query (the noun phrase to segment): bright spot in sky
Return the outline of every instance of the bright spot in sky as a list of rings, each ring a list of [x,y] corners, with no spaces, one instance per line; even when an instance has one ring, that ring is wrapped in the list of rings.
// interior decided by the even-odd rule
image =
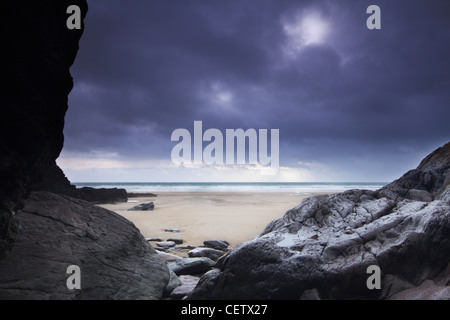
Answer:
[[[212,88],[212,94],[211,99],[214,104],[218,106],[226,108],[232,106],[234,98],[234,96],[231,92],[227,90],[221,85],[216,83],[216,84],[212,85],[211,90]]]
[[[289,40],[289,46],[288,50],[296,52],[309,45],[325,43],[330,30],[329,24],[318,12],[305,12],[307,13],[300,14],[289,20],[282,23],[285,32]]]

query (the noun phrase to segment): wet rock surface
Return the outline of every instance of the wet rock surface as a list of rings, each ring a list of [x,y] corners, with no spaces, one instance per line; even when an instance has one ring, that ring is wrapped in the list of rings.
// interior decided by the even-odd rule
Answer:
[[[115,213],[93,205],[85,201],[46,192],[34,192],[26,202],[24,209],[16,215],[15,220],[19,230],[15,245],[5,258],[0,261],[0,299],[160,299],[169,280],[169,273],[166,263],[147,242],[132,223]],[[66,271],[70,265],[80,266],[81,278],[81,290],[68,289],[66,283],[69,276]]]

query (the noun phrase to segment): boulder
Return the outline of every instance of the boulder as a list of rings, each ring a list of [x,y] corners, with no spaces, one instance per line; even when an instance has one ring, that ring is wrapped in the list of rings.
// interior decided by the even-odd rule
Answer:
[[[228,248],[229,244],[226,240],[206,240],[202,243],[207,247],[209,247],[214,249],[223,250],[227,248]]]
[[[171,241],[175,243],[176,244],[183,244],[184,240],[179,238],[170,238],[168,239],[167,240],[167,241]]]
[[[199,281],[200,278],[198,277],[187,275],[180,275],[179,278],[181,285],[176,287],[170,294],[170,298],[175,299],[181,299],[188,295],[195,287]]]
[[[175,255],[161,251],[157,251],[158,255],[167,262],[173,262],[182,259],[180,256]]]
[[[162,248],[170,248],[175,246],[176,244],[175,242],[171,241],[164,241],[162,242],[157,242],[156,245]]]
[[[166,297],[170,295],[174,289],[182,285],[180,278],[172,271],[170,271],[170,278],[168,283],[165,289],[164,290],[164,296],[166,296]]]
[[[208,248],[198,247],[188,252],[188,256],[191,257],[205,257],[209,258],[213,260],[218,260],[224,253],[223,251],[210,248]]]
[[[81,200],[45,192],[33,192],[26,202],[23,210],[17,214],[14,219],[19,231],[14,247],[0,263],[0,299],[99,299],[159,299],[169,280],[169,272],[165,262],[148,243],[133,224],[118,214]],[[69,276],[66,272],[70,265],[79,266],[81,274],[81,289],[68,289],[66,283]]]
[[[214,261],[208,258],[204,257],[194,258],[184,258],[173,263],[169,265],[169,270],[174,272],[178,275],[192,275],[203,274],[209,270],[215,265]]]
[[[143,203],[133,207],[127,210],[130,211],[150,211],[154,210],[154,203],[152,202],[148,203]]]
[[[443,187],[450,172],[450,143],[430,154],[415,170],[408,171],[403,177],[376,191],[360,190],[350,190],[339,194],[315,196],[304,200],[296,207],[290,210],[281,218],[270,223],[258,237],[239,245],[236,249],[220,258],[215,267],[204,275],[197,286],[189,295],[189,299],[381,299],[395,296],[400,292],[409,292],[408,296],[427,297],[442,299],[447,296],[447,288],[430,289],[438,274],[444,270],[450,260],[450,191],[448,186]],[[368,277],[367,270],[370,265],[380,266],[382,290],[370,290],[366,284]]]
[[[153,242],[161,242],[164,241],[160,238],[145,238],[146,241]]]

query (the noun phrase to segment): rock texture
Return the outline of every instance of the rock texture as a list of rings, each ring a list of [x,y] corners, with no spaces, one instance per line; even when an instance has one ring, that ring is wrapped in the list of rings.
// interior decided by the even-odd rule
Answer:
[[[205,257],[210,258],[210,259],[215,261],[219,259],[223,254],[224,256],[224,251],[210,248],[206,248],[198,247],[188,252],[188,256],[191,257]]]
[[[182,275],[179,277],[180,283],[180,285],[175,288],[175,289],[171,291],[170,296],[170,298],[175,299],[182,299],[192,291],[198,283],[200,278],[198,277],[187,275]]]
[[[153,211],[154,209],[154,202],[151,202],[147,203],[143,203],[139,205],[133,207],[127,210],[130,211]]]
[[[19,229],[14,249],[0,263],[0,299],[159,299],[169,280],[169,272],[165,262],[147,242],[132,223],[115,213],[80,200],[45,192],[34,192],[26,202],[24,209],[13,218]],[[67,266],[78,265],[81,270],[81,290],[69,290],[65,284],[70,274],[66,274]]]
[[[169,270],[173,272],[178,275],[192,275],[203,274],[209,270],[215,265],[214,261],[208,258],[204,257],[197,257],[193,258],[184,258],[177,261],[169,265]]]
[[[337,195],[321,195],[306,199],[298,206],[289,211],[281,218],[269,224],[261,235],[252,240],[240,245],[234,250],[220,259],[214,268],[203,276],[195,290],[189,295],[191,299],[386,299],[407,290],[410,298],[414,298],[414,288],[429,287],[429,282],[437,277],[447,266],[450,260],[450,189],[448,185],[450,173],[450,142],[431,154],[415,169],[378,191],[352,190]],[[369,276],[366,272],[369,265],[378,265],[382,273],[382,290],[369,290],[365,284]],[[450,299],[449,290],[441,290],[433,298]],[[428,296],[416,294],[416,298]]]
[[[86,0],[30,1],[3,0],[0,6],[0,32],[3,45],[2,54],[2,77],[5,81],[0,99],[1,111],[0,124],[0,257],[13,243],[17,231],[13,225],[13,214],[22,207],[23,201],[28,195],[41,170],[58,157],[63,145],[63,134],[64,118],[67,108],[67,97],[72,88],[73,84],[69,69],[73,63],[78,49],[78,43],[83,30],[69,30],[65,27],[67,17],[66,10],[69,5],[79,5],[84,19],[87,9]]]
[[[214,249],[219,250],[223,250],[228,248],[229,244],[226,240],[205,240],[203,243],[205,246]]]

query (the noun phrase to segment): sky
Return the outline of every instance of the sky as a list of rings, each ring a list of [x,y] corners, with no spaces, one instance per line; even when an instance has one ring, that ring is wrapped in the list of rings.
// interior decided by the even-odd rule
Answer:
[[[69,109],[66,115],[64,148],[57,162],[72,182],[389,182],[416,167],[425,156],[450,140],[450,2],[446,0],[399,0],[395,1],[335,0],[237,0],[221,1],[199,0],[97,0],[90,1],[79,51],[71,72],[75,85],[69,96]],[[170,140],[175,129],[186,129],[194,137],[194,121],[202,121],[203,130],[216,129],[223,133],[224,143],[226,129],[279,129],[279,170],[265,175],[263,164],[210,164],[174,163],[170,154],[179,141]],[[370,4],[380,7],[381,29],[369,29],[366,23],[371,14],[366,12]],[[204,149],[210,142],[203,142]]]

